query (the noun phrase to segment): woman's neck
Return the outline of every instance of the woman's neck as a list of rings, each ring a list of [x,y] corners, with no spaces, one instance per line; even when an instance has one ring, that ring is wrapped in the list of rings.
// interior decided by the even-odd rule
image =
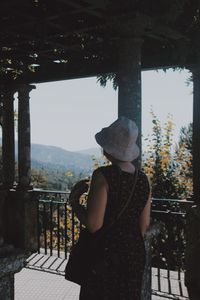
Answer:
[[[132,162],[115,161],[114,161],[113,164],[114,164],[120,167],[121,170],[129,173],[134,173],[135,171],[135,167],[132,163]]]

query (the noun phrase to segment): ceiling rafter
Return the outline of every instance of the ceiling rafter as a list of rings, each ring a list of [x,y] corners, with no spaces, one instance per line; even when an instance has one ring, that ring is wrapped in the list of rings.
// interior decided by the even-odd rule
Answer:
[[[98,7],[94,5],[87,6],[89,7],[84,7],[84,6],[79,4],[74,1],[70,0],[57,0],[60,2],[67,4],[76,9],[74,12],[74,13],[81,12],[85,12],[90,15],[92,15],[96,17],[101,18],[101,19],[104,18],[102,14],[94,10]]]
[[[170,66],[169,57],[171,64],[181,63],[181,55],[175,57],[174,50],[180,48],[181,43],[187,43],[188,39],[185,35],[187,34],[183,20],[190,21],[192,15],[190,11],[184,11],[183,15],[177,17],[181,20],[167,22],[165,11],[163,15],[158,14],[154,16],[154,11],[144,10],[139,3],[141,1],[89,0],[56,0],[52,1],[46,0],[33,1],[21,0],[17,1],[11,0],[1,0],[0,7],[0,25],[1,29],[0,36],[0,79],[2,78],[1,67],[3,70],[10,65],[14,68],[23,65],[23,75],[20,80],[25,80],[26,76],[31,80],[41,80],[41,76],[44,76],[43,81],[47,80],[44,70],[49,69],[52,73],[59,72],[66,78],[72,78],[77,71],[77,63],[81,70],[77,76],[88,74],[93,74],[95,68],[100,68],[101,70],[112,69],[113,64],[117,64],[117,58],[113,59],[113,53],[116,53],[116,47],[120,42],[121,38],[132,38],[136,33],[135,26],[138,15],[139,17],[139,24],[145,29],[140,31],[145,42],[143,45],[143,59],[148,67],[161,65],[165,64]],[[31,65],[37,65],[35,75],[31,75],[28,69]],[[148,0],[146,0],[147,7],[149,8]],[[162,13],[162,9],[157,2],[160,10]],[[103,64],[107,64],[106,69]],[[8,73],[6,78],[10,78]]]

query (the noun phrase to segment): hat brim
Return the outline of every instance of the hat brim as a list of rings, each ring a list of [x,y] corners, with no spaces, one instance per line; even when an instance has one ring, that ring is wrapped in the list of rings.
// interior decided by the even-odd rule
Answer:
[[[98,132],[95,136],[96,141],[105,151],[116,159],[120,160],[121,161],[130,161],[130,162],[134,160],[138,157],[140,152],[139,148],[136,143],[133,143],[130,147],[122,148],[118,145],[113,145],[113,144],[107,135],[105,129],[102,129],[102,131]]]

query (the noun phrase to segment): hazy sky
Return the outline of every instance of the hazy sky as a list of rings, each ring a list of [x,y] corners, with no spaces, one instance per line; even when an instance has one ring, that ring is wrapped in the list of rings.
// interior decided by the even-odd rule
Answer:
[[[96,82],[96,78],[88,78],[84,79],[54,82],[36,85],[36,90],[33,90],[30,95],[31,119],[31,142],[35,143],[58,146],[68,150],[79,150],[96,147],[96,143],[94,139],[94,134],[102,128],[108,125],[117,118],[117,91],[114,91],[110,83],[105,89]],[[171,113],[176,124],[175,138],[177,137],[181,126],[186,125],[192,120],[192,83],[189,87],[185,84],[189,75],[188,71],[176,72],[171,70],[166,73],[162,71],[147,71],[142,73],[143,131],[144,137],[151,132],[152,125],[150,111],[152,105],[154,110],[164,125],[168,113]]]

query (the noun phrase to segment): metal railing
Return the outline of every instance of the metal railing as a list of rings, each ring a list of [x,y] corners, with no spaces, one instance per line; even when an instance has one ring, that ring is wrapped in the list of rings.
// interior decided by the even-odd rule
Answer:
[[[185,240],[186,218],[186,214],[188,210],[193,205],[193,201],[188,201],[172,199],[152,199],[152,223],[161,223],[162,230],[157,238],[152,241],[152,271],[155,278],[153,290],[162,293],[163,287],[163,280],[167,281],[166,282],[164,289],[169,294],[171,294],[173,289],[171,280],[176,279],[179,286],[179,296],[184,298],[183,274],[185,267]],[[76,217],[68,202],[69,193],[61,191],[52,191],[36,190],[35,194],[38,200],[38,253],[54,257],[65,259],[67,258],[71,248],[78,238],[80,230],[82,226]]]
[[[186,215],[188,211],[194,203],[192,201],[171,199],[153,199],[152,204],[152,222],[159,222],[162,228],[158,237],[152,241],[152,268],[153,278],[152,293],[163,297],[165,295],[171,295],[172,299],[187,299],[187,290],[184,284],[185,258],[186,236]]]
[[[171,270],[178,270],[183,271],[185,268],[185,247],[186,216],[187,212],[191,207],[193,205],[193,201],[170,199],[153,199],[152,204],[152,222],[158,222],[162,224],[162,229],[158,239],[153,242],[153,246],[152,261],[153,266]]]
[[[75,215],[68,202],[69,192],[57,191],[37,190],[36,195],[38,202],[38,251],[40,254],[41,248],[44,249],[45,254],[56,255],[60,258],[60,253],[64,252],[66,257],[75,241],[77,240],[81,227],[81,225]],[[153,265],[162,267],[171,270],[184,269],[185,232],[186,211],[192,206],[193,202],[173,199],[152,199],[152,223],[159,222],[162,224],[162,230],[158,239],[154,242],[153,253]],[[176,257],[171,257],[173,253]]]
[[[59,191],[37,190],[35,193],[38,200],[38,253],[42,252],[51,256],[63,257],[67,258],[67,255],[77,239],[78,239],[79,233],[82,226],[76,217],[71,207],[68,203],[69,192]]]

